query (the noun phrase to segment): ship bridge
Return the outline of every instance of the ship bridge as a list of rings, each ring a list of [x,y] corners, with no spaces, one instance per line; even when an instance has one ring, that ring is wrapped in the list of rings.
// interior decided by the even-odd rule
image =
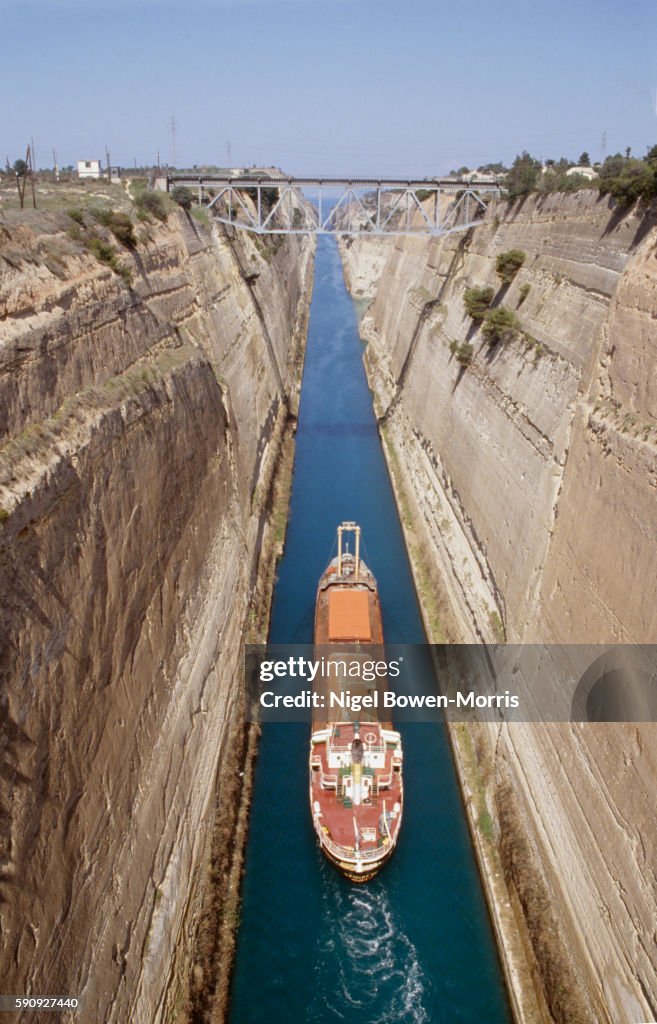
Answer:
[[[212,210],[216,219],[227,226],[262,234],[408,235],[442,235],[466,230],[480,223],[489,201],[502,196],[503,188],[496,179],[476,180],[449,178],[416,179],[343,177],[291,177],[255,174],[239,175],[173,174],[159,181],[167,191],[181,185],[194,190],[200,204]]]

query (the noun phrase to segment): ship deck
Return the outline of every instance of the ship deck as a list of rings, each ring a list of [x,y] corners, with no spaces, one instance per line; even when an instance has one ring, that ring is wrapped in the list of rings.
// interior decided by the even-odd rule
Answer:
[[[356,831],[358,831],[360,849],[364,851],[377,849],[395,840],[401,819],[402,789],[401,764],[394,744],[382,740],[380,723],[365,723],[360,726],[360,735],[365,745],[367,763],[369,750],[383,749],[379,756],[384,766],[366,770],[374,791],[367,800],[356,806],[342,791],[340,770],[329,764],[329,740],[313,743],[311,754],[311,799],[314,817],[325,838],[348,851],[354,851]],[[349,750],[355,734],[354,723],[341,721],[337,727],[339,743],[333,742],[332,751],[334,755],[342,748]],[[389,825],[390,837],[379,827],[383,810],[392,815]],[[335,788],[325,788],[326,784],[334,784]]]

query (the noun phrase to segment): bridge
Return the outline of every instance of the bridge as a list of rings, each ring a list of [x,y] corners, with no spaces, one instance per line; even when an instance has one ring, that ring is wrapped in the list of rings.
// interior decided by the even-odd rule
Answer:
[[[293,177],[253,174],[240,176],[184,174],[175,174],[161,180],[167,191],[179,186],[195,189],[199,204],[212,210],[217,220],[226,225],[261,234],[289,234],[400,235],[419,234],[440,235],[466,230],[480,222],[489,200],[502,196],[502,187],[497,180],[473,180],[449,178],[413,180],[386,178]],[[309,190],[312,205],[304,201],[303,190]]]

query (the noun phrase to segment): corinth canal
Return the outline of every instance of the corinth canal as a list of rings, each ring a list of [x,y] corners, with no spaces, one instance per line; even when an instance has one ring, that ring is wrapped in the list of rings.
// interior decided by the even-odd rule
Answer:
[[[389,865],[372,882],[359,886],[344,880],[323,858],[313,834],[307,795],[308,725],[271,723],[264,726],[256,772],[230,1015],[233,1024],[358,1022],[362,1024],[455,1024],[508,1024],[510,1018],[495,946],[460,798],[446,734],[440,724],[401,724],[405,754],[405,814],[399,846]],[[401,529],[364,374],[354,306],[345,288],[335,240],[320,237],[300,408],[291,508],[284,559],[280,563],[272,615],[271,640],[275,643],[312,643],[315,585],[329,558],[337,523],[350,518],[362,524],[367,560],[378,579],[386,639],[393,643],[424,643],[425,639]]]

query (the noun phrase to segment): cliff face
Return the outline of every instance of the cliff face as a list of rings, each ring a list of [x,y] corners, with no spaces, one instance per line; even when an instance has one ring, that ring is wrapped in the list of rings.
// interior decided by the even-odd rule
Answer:
[[[427,578],[428,603],[439,608],[444,633],[454,640],[559,643],[657,642],[655,507],[657,480],[657,427],[655,319],[657,308],[656,234],[648,217],[636,211],[621,214],[591,191],[496,205],[473,233],[439,239],[401,238],[391,249],[361,329],[367,342],[366,363],[400,495],[408,506],[409,537],[418,575]],[[655,833],[651,793],[657,780],[652,725],[553,726],[534,724],[488,732],[478,766],[497,834],[498,858],[523,911],[548,997],[544,1010],[558,1020],[626,1021],[654,1018],[657,999],[654,941]],[[519,325],[511,339],[490,348],[463,306],[466,287],[493,287],[494,301],[514,311]],[[559,969],[582,1000],[559,1003],[554,957],[545,949],[552,905],[563,955]],[[525,251],[525,262],[509,286],[495,274],[495,257],[510,248]],[[523,878],[511,846],[512,831],[534,866]],[[347,262],[346,280],[368,278],[366,242],[362,242],[358,271]],[[467,343],[473,346],[472,362],[465,368],[455,358]]]
[[[1,229],[0,432],[4,437],[0,454],[0,592],[2,596],[2,679],[0,715],[0,949],[5,992],[70,992],[80,996],[88,1021],[153,1021],[161,1015],[175,948],[191,934],[189,899],[198,881],[216,770],[241,719],[241,645],[255,584],[267,502],[290,406],[294,404],[311,282],[312,245],[292,239],[280,247],[225,236],[177,212],[165,225],[148,225],[135,255],[124,254],[133,275],[131,286],[68,240],[64,215],[37,215]]]

